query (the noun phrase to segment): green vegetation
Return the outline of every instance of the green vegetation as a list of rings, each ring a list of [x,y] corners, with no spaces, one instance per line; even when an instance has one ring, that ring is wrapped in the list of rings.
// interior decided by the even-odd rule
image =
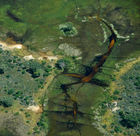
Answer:
[[[14,56],[8,51],[4,51],[1,49],[0,48],[1,53],[0,54],[0,63],[1,61],[0,69],[1,73],[0,80],[0,84],[1,88],[0,88],[2,96],[3,95],[8,95],[14,99],[17,100],[19,100],[21,104],[26,105],[32,104],[34,103],[33,98],[33,93],[35,93],[40,89],[38,88],[43,88],[46,77],[49,75],[52,69],[50,66],[43,62],[41,62],[41,63],[35,60],[31,60],[27,61],[22,58],[15,56]],[[2,104],[5,105],[7,104]]]
[[[38,129],[36,130],[39,130],[38,133],[42,131],[44,131],[46,133],[48,130],[48,117],[46,116],[46,112],[43,112],[41,116],[39,121],[37,123],[37,127]]]
[[[37,134],[46,134],[48,131],[48,117],[45,115],[47,115],[45,111],[44,110],[40,117],[40,119],[37,123],[35,127],[33,129],[34,132],[32,133]]]
[[[87,15],[96,15],[98,11],[99,5],[98,0],[87,0],[89,1],[81,0],[69,0],[65,1],[59,0],[51,0],[53,1],[44,0],[40,1],[36,0],[29,0],[31,1],[23,0],[1,0],[0,3],[0,23],[1,31],[0,38],[2,39],[6,39],[9,37],[11,37],[18,42],[23,43],[30,49],[34,50],[38,50],[43,48],[47,46],[52,49],[53,47],[53,49],[57,47],[59,42],[58,37],[62,35],[60,29],[59,31],[59,25],[62,24],[67,25],[68,24],[68,30],[67,27],[62,27],[60,28],[64,33],[66,35],[73,35],[77,34],[77,29],[79,35],[79,25],[83,18]],[[101,11],[102,12],[104,17],[105,10],[109,13],[111,9],[111,11],[112,11],[114,7],[124,7],[128,14],[134,17],[138,18],[139,14],[137,13],[138,9],[138,7],[133,0],[128,0],[127,2],[119,0],[117,1],[108,0],[108,1],[104,0],[106,1],[100,1],[101,5]],[[74,21],[75,17],[75,16],[79,17],[77,18],[78,22]],[[83,32],[87,32],[86,28]],[[81,39],[77,41],[80,43]],[[73,23],[66,23],[68,22],[72,22]],[[112,8],[107,8],[109,6]],[[84,29],[84,27],[81,28]],[[107,11],[106,8],[108,9]]]
[[[19,112],[17,112],[13,114],[15,115],[13,116],[18,116],[19,114]]]
[[[139,116],[140,116],[138,113],[134,112],[126,112],[120,111],[119,113],[121,120],[120,122],[122,126],[129,128],[133,128],[137,127],[138,124],[140,120]]]
[[[26,119],[27,118],[31,117],[29,116],[31,115],[27,112],[25,112]]]
[[[106,34],[102,32],[104,31],[97,20],[88,16],[96,16],[99,12],[99,8],[101,5],[100,16],[112,24],[121,36],[130,36],[130,39],[117,40],[117,43],[111,55],[95,77],[95,79],[100,80],[100,84],[109,84],[111,82],[116,80],[113,74],[114,66],[121,58],[114,59],[115,56],[124,56],[129,55],[129,53],[137,49],[137,44],[140,40],[138,38],[138,32],[136,28],[138,27],[140,14],[138,14],[138,0],[129,0],[125,1],[119,0],[115,1],[109,0],[87,0],[89,1],[83,0],[0,0],[0,40],[7,40],[11,39],[11,42],[24,44],[29,50],[38,50],[42,52],[53,51],[57,55],[61,55],[62,59],[58,60],[56,64],[55,73],[56,75],[62,72],[67,73],[90,74],[93,63],[92,61],[97,52],[102,54],[107,47],[107,42],[103,43],[105,39],[105,35],[108,36],[109,31],[105,28]],[[131,71],[122,77],[123,83],[118,84],[125,86],[124,90],[115,90],[112,96],[108,88],[104,92],[100,92],[100,87],[89,84],[83,84],[87,87],[80,87],[78,98],[78,104],[84,107],[77,109],[88,113],[90,107],[97,107],[99,100],[96,105],[95,103],[96,96],[101,97],[100,114],[102,116],[109,110],[113,108],[112,101],[117,101],[120,108],[116,113],[113,113],[114,116],[110,132],[113,135],[120,133],[127,136],[131,135],[136,135],[140,133],[139,115],[138,111],[139,107],[138,92],[140,88],[140,78],[137,73],[139,68],[135,67],[133,72]],[[4,106],[3,111],[10,113],[8,108],[4,111],[4,107],[10,107],[17,101],[22,105],[26,106],[35,104],[33,94],[37,92],[44,87],[46,77],[51,74],[52,67],[44,61],[30,60],[28,61],[13,54],[8,51],[3,51],[0,47],[0,105]],[[62,90],[59,86],[63,83],[71,83],[79,80],[74,78],[66,77],[62,75],[62,76],[58,78],[56,77],[49,90],[50,98],[61,103],[63,99]],[[48,117],[45,112],[43,112],[34,130],[35,135],[42,135],[42,133],[48,131]],[[65,43],[81,51],[81,60],[77,57],[66,57],[64,50],[59,50],[58,48],[61,44],[65,45]],[[27,120],[25,124],[29,122],[31,115],[21,106],[19,111],[24,111],[25,117]],[[75,95],[75,90],[79,87],[74,85],[69,91],[70,95]],[[17,109],[14,114],[16,118],[19,113]],[[56,98],[51,98],[50,96],[57,96],[57,93],[61,95]],[[103,125],[103,129],[108,129],[108,125]],[[38,99],[48,99],[48,96],[43,97]],[[56,129],[56,133],[63,128]],[[84,125],[81,130],[85,131]],[[48,105],[44,107],[48,110]],[[62,108],[56,106],[58,110]],[[56,107],[49,106],[53,109]],[[39,94],[41,95],[45,93],[44,92]],[[134,35],[131,37],[132,32]],[[30,136],[31,132],[28,133]],[[134,45],[136,45],[134,50]],[[77,118],[79,119],[79,114]]]
[[[9,107],[13,105],[13,98],[8,96],[0,96],[0,105],[3,105],[5,107]]]
[[[115,112],[112,113],[112,117],[111,117],[107,119],[111,119],[111,123],[109,120],[110,126],[106,125],[107,124],[102,124],[102,126],[104,129],[109,128],[106,130],[110,129],[112,130],[108,133],[114,134],[116,136],[120,133],[125,135],[128,136],[139,135],[140,131],[140,122],[139,103],[139,99],[140,77],[140,70],[139,72],[140,67],[140,63],[136,63],[138,64],[135,64],[131,70],[130,70],[120,78],[123,80],[117,85],[122,86],[124,86],[124,88],[119,90],[115,90],[112,96],[110,93],[110,90],[108,89],[107,88],[104,94],[104,99],[100,104],[100,116],[102,116],[102,118],[108,109],[110,110],[115,107],[114,106],[112,102],[112,101],[116,101],[117,103],[117,107],[119,107],[119,109]]]
[[[72,37],[78,34],[77,30],[76,29],[71,22],[67,22],[69,23],[61,24],[60,23],[59,28],[65,36],[69,36]]]
[[[76,57],[66,57],[63,59],[61,59],[56,62],[56,68],[59,70],[65,71],[65,73],[77,73],[82,74],[86,72],[86,69],[82,64],[81,60],[77,60]]]
[[[119,115],[120,120],[120,124],[124,127],[135,130],[134,132],[134,136],[135,135],[140,133],[139,125],[140,127],[140,120],[139,103],[139,98],[140,80],[140,63],[137,63],[129,72],[122,76],[123,83],[122,81],[122,83],[125,87],[125,89],[120,93],[120,97],[118,103],[119,101],[118,105],[120,106],[120,111],[117,112],[118,117]]]
[[[46,47],[46,43],[48,45],[47,46],[52,48],[56,47],[58,43],[57,41],[59,36],[61,36],[61,32],[59,29],[59,24],[63,24],[63,23],[67,22],[67,17],[71,15],[72,14],[77,14],[76,8],[78,5],[84,9],[88,7],[94,0],[87,1],[83,0],[80,3],[72,0],[65,1],[59,0],[51,0],[53,1],[43,0],[42,1],[34,0],[27,1],[27,0],[22,1],[24,0],[9,1],[1,0],[0,3],[0,21],[1,33],[0,38],[6,39],[9,37],[11,37],[17,40],[17,42],[24,43],[29,49],[36,50]],[[68,33],[75,32],[75,28],[74,31],[69,31]],[[10,32],[10,35],[7,34]]]

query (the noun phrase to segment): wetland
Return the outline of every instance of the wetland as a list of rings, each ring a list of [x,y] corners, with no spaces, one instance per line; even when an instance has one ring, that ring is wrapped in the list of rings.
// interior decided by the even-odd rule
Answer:
[[[139,103],[138,99],[139,93],[139,61],[140,47],[139,30],[140,21],[139,6],[140,2],[137,0],[118,1],[104,0],[50,0],[29,0],[0,0],[0,90],[0,129],[0,136],[90,136],[138,136],[140,133],[139,127],[140,123],[138,108]],[[35,109],[29,107],[39,107]],[[128,108],[125,108],[126,104]]]

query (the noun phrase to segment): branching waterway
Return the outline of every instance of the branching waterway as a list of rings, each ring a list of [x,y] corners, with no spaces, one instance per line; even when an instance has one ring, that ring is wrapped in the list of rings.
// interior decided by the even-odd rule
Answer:
[[[109,38],[109,43],[107,52],[100,56],[100,58],[96,64],[91,68],[91,72],[89,74],[85,75],[78,74],[74,73],[65,73],[61,74],[59,78],[58,77],[56,82],[55,80],[55,84],[59,84],[58,88],[55,88],[56,89],[60,91],[61,89],[61,93],[57,91],[58,95],[55,95],[57,96],[52,95],[49,100],[48,105],[48,109],[46,112],[50,120],[49,121],[51,127],[50,127],[48,135],[50,136],[53,135],[70,135],[83,136],[87,135],[89,136],[95,134],[96,136],[101,135],[94,127],[92,124],[91,117],[94,115],[87,112],[85,112],[84,108],[88,109],[89,105],[86,105],[88,106],[82,104],[83,102],[80,103],[78,100],[79,98],[79,91],[81,91],[81,89],[85,84],[86,83],[94,85],[94,84],[100,86],[107,86],[107,84],[103,83],[102,82],[95,79],[94,78],[94,77],[100,70],[103,65],[104,64],[111,53],[116,41],[117,36],[116,35],[112,29],[112,27],[106,22],[102,19],[98,20],[102,22],[109,28],[110,32],[111,30],[111,35]],[[64,83],[62,80],[65,78],[69,78],[71,77],[69,84],[69,79],[65,80],[68,83]],[[84,100],[83,97],[85,96],[81,96],[82,101]],[[54,88],[50,90],[54,91]],[[71,82],[74,80],[76,82]],[[63,76],[63,79],[60,78]],[[79,81],[76,80],[78,79]]]

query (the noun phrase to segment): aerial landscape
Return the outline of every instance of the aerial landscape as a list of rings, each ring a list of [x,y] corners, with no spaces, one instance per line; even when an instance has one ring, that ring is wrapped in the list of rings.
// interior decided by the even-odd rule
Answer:
[[[0,136],[140,136],[140,46],[140,0],[0,0]]]

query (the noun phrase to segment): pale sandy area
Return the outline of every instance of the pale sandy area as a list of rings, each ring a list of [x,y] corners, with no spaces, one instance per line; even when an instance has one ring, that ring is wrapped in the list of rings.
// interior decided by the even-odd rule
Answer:
[[[32,111],[36,113],[42,113],[43,112],[42,108],[38,105],[32,105],[27,108],[27,109]]]
[[[34,57],[33,54],[29,54],[29,55],[23,57],[24,59],[29,60],[36,59],[40,60],[44,60],[53,61],[51,60],[57,61],[58,59],[58,57],[56,56],[51,55],[47,55],[47,53],[45,54],[46,53],[42,54],[44,53],[39,53],[37,56],[39,57]],[[5,42],[1,41],[0,42],[0,48],[2,48],[4,50],[10,50],[19,49],[20,50],[24,48],[24,45],[20,44],[9,44]]]
[[[8,44],[4,42],[0,41],[0,47],[4,50],[9,50],[18,49],[22,49],[23,47],[23,45],[21,44]]]
[[[25,61],[26,60],[30,60],[35,59],[32,55],[27,55],[29,56],[24,56]]]

